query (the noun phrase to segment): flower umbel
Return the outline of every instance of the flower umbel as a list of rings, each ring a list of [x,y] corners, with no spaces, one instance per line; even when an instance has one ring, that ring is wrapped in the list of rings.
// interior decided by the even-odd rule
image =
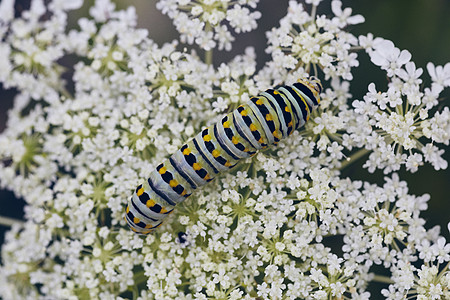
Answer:
[[[423,212],[428,209],[429,195],[412,196],[401,169],[414,172],[429,162],[436,170],[448,168],[443,154],[450,138],[450,112],[444,96],[450,85],[450,63],[442,65],[426,64],[426,72],[412,61],[412,53],[397,48],[393,42],[369,34],[357,37],[352,29],[365,19],[337,0],[289,1],[288,9],[276,28],[269,30],[266,50],[271,56],[261,69],[252,47],[224,62],[212,51],[233,49],[236,35],[256,30],[259,21],[274,14],[260,14],[257,0],[159,0],[155,6],[172,20],[181,37],[162,46],[150,39],[154,29],[138,29],[136,12],[133,6],[119,11],[111,0],[96,0],[88,10],[73,11],[83,6],[83,1],[33,0],[30,7],[19,13],[14,10],[14,0],[0,1],[0,81],[4,87],[17,89],[13,108],[9,110],[6,129],[0,133],[0,185],[25,201],[23,223],[0,217],[0,224],[10,226],[1,249],[0,299],[371,299],[381,295],[389,299],[450,299],[450,244],[438,227],[428,229]],[[126,227],[123,210],[135,186],[190,138],[263,90],[290,84],[311,74],[322,79],[321,104],[302,130],[245,160],[180,203],[162,226],[149,236],[136,235]],[[386,75],[387,83],[364,83],[351,75],[365,54],[372,67]],[[346,168],[358,159],[371,173],[381,169],[386,175],[383,184],[353,178]],[[71,29],[68,20],[80,11],[90,11]],[[368,87],[364,95],[352,95],[355,86]],[[204,59],[196,54],[198,47],[206,53]],[[67,69],[66,58],[76,61]],[[383,285],[377,291],[373,282]]]

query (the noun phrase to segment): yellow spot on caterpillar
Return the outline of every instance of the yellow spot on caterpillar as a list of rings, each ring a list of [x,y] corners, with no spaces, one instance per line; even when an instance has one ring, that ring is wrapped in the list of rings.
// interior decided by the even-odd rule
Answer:
[[[232,143],[236,145],[237,144],[239,143],[239,139],[235,136],[233,136],[231,140],[232,140]]]
[[[263,102],[261,98],[259,98],[256,102],[257,105],[263,105]]]
[[[262,138],[261,138],[257,141],[261,144],[265,143],[264,142]]]
[[[160,175],[161,174],[165,174],[167,170],[165,167],[161,167],[159,170]]]
[[[274,137],[278,139],[282,138],[281,137],[279,131],[274,131],[273,134]]]
[[[232,164],[228,161],[226,161],[224,165],[227,167],[230,167],[231,165]]]
[[[145,227],[145,229],[149,229],[153,227],[152,226],[151,224],[147,224]]]
[[[285,110],[286,112],[290,112],[288,105],[287,107],[286,105]]]
[[[210,178],[209,174],[206,174],[204,178],[202,179],[206,180],[209,180]]]
[[[229,128],[230,126],[230,125],[229,121],[227,121],[223,123],[223,127],[225,128]]]
[[[185,196],[187,194],[186,190],[183,190],[182,194],[181,192],[181,196]]]
[[[257,131],[257,128],[252,122],[249,127],[251,131]]]
[[[190,154],[190,150],[191,149],[187,148],[183,150],[183,154],[186,155],[186,156]]]
[[[127,204],[126,211],[127,215],[129,212],[129,206]]]
[[[293,122],[292,121],[288,123],[288,126],[291,127],[293,126]]]
[[[147,199],[146,206],[149,208],[155,206],[156,202],[154,200],[150,199],[148,201]]]
[[[204,141],[208,142],[211,141],[211,136],[210,135],[206,135],[203,137]]]
[[[277,94],[278,94],[280,93],[276,90],[272,93]]]
[[[160,211],[160,213],[167,213],[167,209],[163,207],[162,207]]]
[[[216,149],[212,151],[212,155],[216,158],[216,157],[220,156],[220,152]]]
[[[137,196],[139,197],[140,196],[144,193],[144,189],[142,188],[137,191]]]
[[[137,224],[140,222],[140,219],[136,217],[134,217],[133,221],[136,225]]]
[[[266,116],[266,120],[269,121],[273,121],[272,115],[271,114],[267,114]]]
[[[170,180],[169,184],[171,187],[175,187],[179,184],[178,183],[175,179],[171,179],[173,180]]]
[[[193,163],[193,169],[197,171],[201,169],[201,167],[199,163]]]
[[[239,113],[243,116],[247,116],[247,114],[246,110],[243,110]]]

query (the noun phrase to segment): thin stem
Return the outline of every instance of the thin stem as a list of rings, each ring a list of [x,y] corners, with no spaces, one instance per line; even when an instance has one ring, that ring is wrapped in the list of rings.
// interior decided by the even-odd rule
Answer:
[[[342,170],[359,159],[360,158],[370,152],[366,149],[362,149],[353,154],[345,161],[341,164],[341,168],[340,169]]]
[[[208,65],[212,65],[213,59],[213,53],[212,49],[210,50],[205,51],[205,63]]]
[[[212,65],[213,59],[213,50],[211,49],[206,51],[205,52],[205,63],[208,65]],[[206,22],[205,27],[205,31],[208,32],[212,30],[211,26],[209,22]]]
[[[317,7],[314,5],[312,5],[311,13],[311,17],[314,21],[315,19]]]
[[[349,51],[356,51],[365,50],[365,48],[361,46],[353,46],[351,47],[350,47]]]
[[[448,269],[450,268],[450,263],[449,261],[445,267],[444,267],[440,273],[440,276],[442,276],[447,270]]]
[[[15,224],[23,224],[25,223],[21,220],[18,220],[16,219],[3,216],[0,216],[0,226],[2,225],[6,227],[10,227],[14,225]]]
[[[391,284],[395,282],[389,277],[380,275],[374,275],[373,281],[377,282]]]
[[[65,99],[71,99],[74,97],[69,93],[70,92],[66,90],[68,89],[63,88],[61,89],[60,90],[61,94],[65,97],[67,98]]]

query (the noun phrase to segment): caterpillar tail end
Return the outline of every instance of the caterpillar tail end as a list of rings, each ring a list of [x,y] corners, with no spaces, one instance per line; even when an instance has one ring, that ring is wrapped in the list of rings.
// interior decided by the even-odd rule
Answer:
[[[138,234],[145,235],[152,233],[154,230],[161,226],[163,222],[162,220],[157,224],[153,224],[147,223],[140,219],[138,215],[139,213],[136,207],[132,204],[133,198],[132,200],[132,196],[128,201],[126,208],[126,213],[124,217],[125,221],[126,221],[129,228],[134,232]]]

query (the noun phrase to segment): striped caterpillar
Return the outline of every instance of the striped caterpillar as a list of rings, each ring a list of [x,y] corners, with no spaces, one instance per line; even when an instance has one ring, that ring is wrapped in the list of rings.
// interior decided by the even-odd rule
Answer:
[[[185,144],[167,160],[160,164],[151,173],[147,181],[137,187],[127,205],[125,218],[132,231],[142,234],[148,234],[161,225],[164,219],[173,211],[175,206],[191,195],[194,190],[206,184],[221,172],[230,170],[241,160],[255,155],[258,150],[263,149],[272,144],[277,144],[283,138],[288,137],[294,130],[303,126],[309,118],[312,110],[318,107],[320,100],[319,95],[322,90],[321,82],[313,76],[309,79],[302,79],[290,86],[282,86],[276,89],[269,89],[261,93],[225,116],[215,124],[206,128]]]

